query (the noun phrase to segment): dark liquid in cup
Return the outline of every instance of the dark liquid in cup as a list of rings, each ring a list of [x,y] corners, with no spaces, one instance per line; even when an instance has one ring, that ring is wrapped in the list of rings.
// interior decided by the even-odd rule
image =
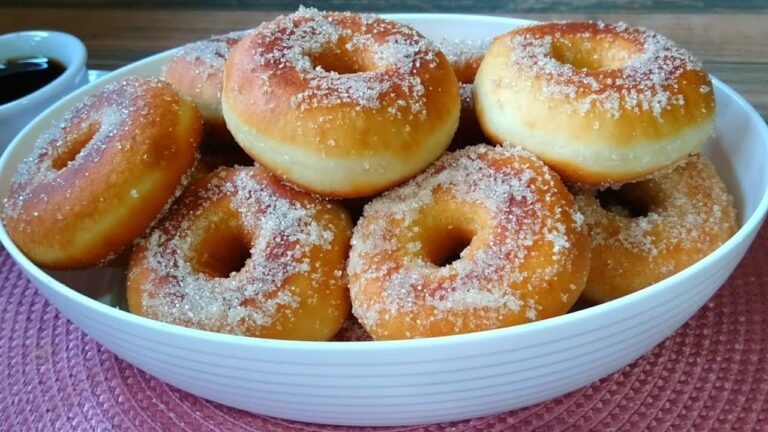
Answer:
[[[45,86],[60,76],[65,70],[65,66],[57,60],[45,57],[27,57],[23,58],[17,58],[0,60],[0,105],[8,103],[21,98]]]

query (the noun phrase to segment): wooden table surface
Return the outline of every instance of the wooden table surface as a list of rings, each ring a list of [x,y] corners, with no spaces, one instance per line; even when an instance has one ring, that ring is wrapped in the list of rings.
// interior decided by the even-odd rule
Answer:
[[[701,58],[710,72],[733,87],[748,99],[764,117],[768,119],[768,0],[713,1],[709,0],[592,0],[586,1],[564,0],[466,0],[444,1],[392,0],[329,0],[318,2],[304,1],[305,5],[330,10],[348,10],[382,12],[435,12],[470,13],[521,17],[540,20],[565,19],[600,19],[610,22],[622,20],[632,25],[641,25],[664,33]],[[295,10],[300,2],[240,0],[38,0],[22,1],[0,0],[0,34],[25,29],[54,29],[71,33],[81,38],[89,48],[89,67],[100,69],[114,69],[157,52],[217,33],[252,27],[279,14]]]

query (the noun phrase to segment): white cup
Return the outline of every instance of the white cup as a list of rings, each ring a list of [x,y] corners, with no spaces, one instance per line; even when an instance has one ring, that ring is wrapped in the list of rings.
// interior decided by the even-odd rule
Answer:
[[[5,104],[0,104],[0,155],[16,135],[40,113],[52,104],[74,90],[87,83],[88,78],[86,66],[87,51],[83,43],[77,38],[69,34],[52,31],[26,31],[0,35],[0,60],[19,58],[44,56],[61,62],[65,67],[65,72],[53,81],[41,88],[23,97]]]

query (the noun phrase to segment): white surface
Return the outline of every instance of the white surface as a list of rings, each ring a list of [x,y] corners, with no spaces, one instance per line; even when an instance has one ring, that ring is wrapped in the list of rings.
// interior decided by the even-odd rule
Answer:
[[[110,73],[110,71],[104,70],[93,69],[89,69],[87,73],[88,75],[88,82],[90,83],[102,78]]]
[[[273,416],[320,423],[366,425],[395,425],[438,422],[481,416],[530,405],[569,392],[621,368],[663,340],[689,318],[727,278],[752,241],[768,209],[768,129],[755,110],[729,88],[716,80],[718,137],[707,144],[706,150],[736,198],[743,226],[738,233],[717,251],[683,272],[642,291],[605,304],[547,320],[504,329],[450,337],[405,341],[356,343],[276,341],[208,333],[157,322],[123,312],[70,289],[29,262],[0,229],[0,240],[36,285],[66,316],[119,356],[151,374],[192,393],[228,405]],[[79,91],[46,112],[19,136],[0,161],[0,199],[5,196],[17,163],[27,155],[37,136],[79,99],[107,83],[132,74],[156,75],[170,55],[166,52],[123,69]],[[523,21],[501,18],[440,15],[400,15],[395,18],[410,23],[430,37],[490,37],[518,25]],[[113,270],[93,270],[66,275],[68,283],[87,289],[92,297],[109,296],[122,277]]]
[[[0,59],[15,58],[29,56],[44,56],[58,60],[66,66],[65,72],[52,82],[40,89],[24,97],[9,103],[0,105],[0,153],[2,153],[16,134],[45,109],[72,91],[84,85],[88,82],[86,67],[86,61],[87,53],[85,47],[80,40],[73,36],[65,33],[50,31],[27,31],[0,35]]]

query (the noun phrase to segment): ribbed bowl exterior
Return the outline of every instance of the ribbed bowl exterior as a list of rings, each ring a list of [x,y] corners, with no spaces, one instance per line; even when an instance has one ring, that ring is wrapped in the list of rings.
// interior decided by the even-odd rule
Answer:
[[[719,138],[708,143],[707,151],[736,198],[744,227],[726,245],[685,271],[647,289],[615,301],[548,320],[505,329],[458,336],[409,341],[312,343],[244,338],[192,330],[145,319],[106,305],[69,288],[27,260],[0,229],[0,240],[41,292],[64,314],[95,339],[127,361],[169,383],[194,394],[231,406],[271,416],[320,423],[356,425],[400,425],[438,422],[481,416],[526,406],[569,392],[614,372],[650,350],[689,319],[725,281],[752,242],[768,208],[768,133],[764,122],[745,101],[717,80]],[[515,19],[436,15],[402,15],[394,18],[410,23],[429,36],[490,37],[522,23]],[[27,154],[35,137],[69,106],[96,87],[86,88],[46,112],[23,132],[0,161],[0,197],[5,196],[17,163]],[[105,79],[103,83],[134,73],[155,74],[170,56],[167,52],[126,68]],[[97,273],[82,272],[68,278],[70,285],[84,286],[106,284],[120,277],[108,270]]]

